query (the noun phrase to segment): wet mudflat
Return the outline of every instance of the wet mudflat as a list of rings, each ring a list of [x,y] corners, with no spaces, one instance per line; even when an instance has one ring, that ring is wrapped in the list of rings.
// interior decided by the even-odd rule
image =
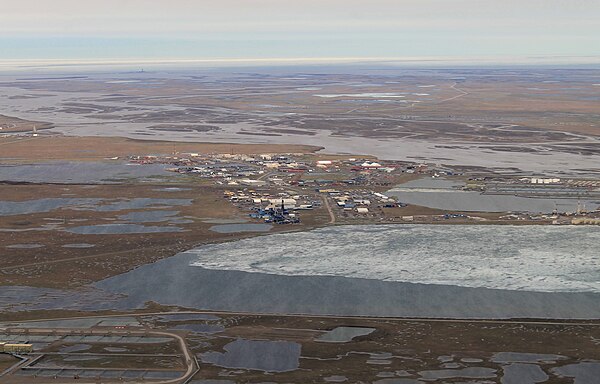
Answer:
[[[110,275],[125,271],[161,257],[168,257],[186,248],[182,244],[192,245],[204,240],[213,241],[231,235],[208,231],[210,225],[195,218],[210,217],[217,219],[231,218],[235,208],[226,201],[213,202],[215,194],[212,188],[195,186],[186,190],[165,193],[153,190],[169,187],[171,183],[158,183],[142,184],[137,183],[84,185],[32,184],[16,184],[4,183],[0,193],[0,236],[6,241],[0,242],[0,268],[14,268],[5,278],[4,285],[24,285],[64,287],[82,286]],[[42,276],[30,269],[14,270],[15,266],[34,263],[44,264]],[[20,244],[40,244],[44,248],[4,248],[8,246]],[[86,261],[74,263],[54,263],[59,259],[81,258]],[[127,257],[114,258],[120,252],[128,253]],[[96,254],[101,255],[100,259],[88,257]],[[34,282],[29,279],[34,276],[39,281]]]
[[[581,380],[596,371],[598,362],[592,361],[598,354],[597,347],[588,337],[599,332],[595,325],[584,329],[579,325],[557,325],[436,321],[402,320],[353,318],[338,319],[323,317],[314,318],[303,316],[295,318],[247,314],[224,316],[225,330],[219,334],[205,335],[193,349],[202,360],[203,371],[197,375],[199,380],[231,380],[235,382],[317,382],[408,383],[475,383],[530,384],[564,382],[559,379],[577,377]],[[299,366],[290,364],[290,370],[270,371],[266,366],[273,364],[269,353],[285,343],[299,344],[300,348]],[[374,329],[371,333],[343,343],[323,343],[311,336],[308,330],[325,331],[345,327]],[[290,353],[280,351],[277,362]],[[556,354],[557,350],[570,351],[563,355]],[[552,333],[553,342],[544,343]],[[585,356],[591,360],[581,360]]]
[[[344,75],[315,73],[314,67],[291,70],[287,75],[271,73],[271,69],[257,68],[250,74],[205,72],[197,79],[197,69],[150,75],[145,78],[116,78],[114,74],[91,74],[65,82],[48,79],[4,77],[1,85],[5,97],[0,98],[0,106],[6,114],[36,121],[52,112],[53,131],[79,135],[99,135],[191,141],[238,142],[282,143],[299,142],[326,147],[328,152],[367,153],[385,158],[413,158],[432,162],[443,157],[450,164],[467,164],[512,170],[597,173],[597,150],[590,149],[591,155],[580,153],[580,146],[597,145],[590,122],[595,117],[597,90],[588,80],[597,75],[593,70],[581,74],[563,73],[559,75],[564,82],[586,83],[576,91],[539,82],[539,67],[533,72],[523,71],[507,83],[507,75],[492,72],[482,77],[468,70],[459,77],[470,94],[460,94],[447,80],[455,77],[455,69],[434,74],[417,70],[385,70],[387,79],[382,78],[381,70],[362,67],[362,73],[342,67],[331,67],[328,71]],[[564,115],[538,111],[525,116],[517,112],[524,103],[548,106],[552,109],[570,108]],[[480,100],[495,100],[495,113],[480,108]],[[544,72],[543,78],[555,79],[557,72]],[[427,89],[414,80],[426,76]],[[223,84],[227,84],[228,95],[222,94]],[[419,108],[418,116],[413,116],[415,107]],[[367,107],[376,104],[377,112]],[[457,108],[464,113],[455,117]],[[255,92],[260,81],[261,92]],[[552,123],[554,130],[547,130]]]
[[[118,220],[123,220],[132,223],[151,223],[169,221],[171,222],[178,219],[176,216],[180,211],[158,210],[160,211],[145,211],[131,212],[127,214],[118,216]]]
[[[174,206],[187,206],[192,204],[192,199],[153,198],[133,198],[131,199],[118,199],[115,201],[106,201],[94,207],[94,210],[101,212],[110,212],[134,209],[141,209],[150,208],[154,209],[159,208],[171,208]]]
[[[268,224],[238,223],[240,224],[227,224],[215,225],[209,228],[209,230],[220,233],[229,233],[252,232],[268,232],[273,226]]]

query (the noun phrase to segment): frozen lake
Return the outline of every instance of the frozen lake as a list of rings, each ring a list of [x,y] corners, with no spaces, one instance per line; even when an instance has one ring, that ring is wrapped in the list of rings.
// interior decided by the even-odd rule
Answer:
[[[309,232],[268,235],[221,244],[203,246],[98,282],[80,292],[20,287],[0,287],[0,310],[71,309],[97,310],[108,309],[128,310],[143,307],[148,301],[197,309],[298,314],[466,318],[556,318],[581,319],[600,318],[600,272],[597,249],[600,242],[600,231],[594,227],[516,226],[373,225],[330,227]]]
[[[295,276],[333,276],[466,287],[549,292],[600,292],[600,254],[597,249],[600,244],[600,232],[597,228],[568,226],[532,226],[367,225],[330,227],[307,232],[272,235],[201,247],[185,252],[197,256],[192,264],[207,269],[227,270]]]
[[[207,245],[96,283],[94,287],[123,297],[108,304],[94,303],[93,308],[139,308],[149,301],[192,308],[255,312],[385,316],[476,318],[600,318],[600,284],[597,247],[600,242],[600,232],[594,227],[398,225],[330,227],[309,232],[268,235],[215,245]],[[64,305],[66,298],[51,305]]]

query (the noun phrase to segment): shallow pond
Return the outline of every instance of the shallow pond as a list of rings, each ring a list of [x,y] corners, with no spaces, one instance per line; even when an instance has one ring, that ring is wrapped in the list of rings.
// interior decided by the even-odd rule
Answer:
[[[93,206],[101,201],[101,199],[95,198],[46,198],[42,199],[19,201],[0,201],[0,216],[21,215],[28,214],[49,212],[61,208],[68,208],[86,206]]]
[[[164,314],[152,316],[159,321],[189,321],[198,320],[213,321],[220,320],[220,317],[211,314],[193,313],[176,313],[172,314]]]
[[[533,384],[545,382],[549,377],[538,365],[532,364],[515,363],[503,367],[504,373],[501,383],[504,384]]]
[[[497,363],[552,363],[566,358],[565,356],[550,354],[523,353],[509,352],[499,352],[492,356],[491,361]]]
[[[433,370],[423,371],[419,372],[419,373],[423,379],[428,380],[449,379],[456,378],[496,378],[496,371],[495,369],[480,367],[469,367],[461,369],[453,369]]]
[[[572,364],[552,369],[552,372],[560,376],[565,377],[574,378],[574,384],[598,384],[600,376],[600,362],[582,362],[580,363]]]
[[[84,243],[75,243],[71,244],[66,244],[61,247],[65,248],[69,248],[82,249],[95,247],[95,245],[94,244]]]
[[[282,372],[296,370],[299,366],[299,361],[301,350],[301,345],[295,342],[254,340],[239,339],[224,346],[225,352],[208,352],[200,355],[203,363],[210,363],[221,367],[230,368],[237,368],[259,370],[269,372]]]
[[[90,349],[92,345],[86,344],[77,344],[73,345],[67,346],[60,348],[59,352],[62,353],[69,353],[86,351]]]
[[[375,381],[374,384],[424,384],[424,382],[419,380],[407,378],[385,378],[387,379],[383,379]]]
[[[115,347],[104,347],[103,349],[108,352],[113,353],[123,353],[128,351],[128,349],[127,348]]]
[[[178,199],[146,198],[120,199],[84,198],[46,198],[42,199],[19,201],[14,201],[0,200],[0,216],[8,216],[50,212],[59,209],[68,209],[82,211],[113,212],[124,210],[151,208],[169,208],[173,206],[186,206],[191,205],[193,199]],[[154,213],[136,212],[130,213],[128,218],[132,220],[139,219],[143,219],[147,217],[152,218],[152,215],[159,215],[158,211],[151,211]],[[172,216],[165,213],[163,216]],[[164,212],[173,212],[171,211],[161,211]]]
[[[120,162],[49,162],[43,163],[17,165],[0,165],[0,180],[5,181],[21,182],[44,183],[82,183],[109,182],[134,178],[145,178],[155,176],[176,176],[166,171],[164,165],[154,164],[141,166],[137,165],[131,165]]]
[[[221,332],[225,330],[224,326],[209,324],[181,324],[169,328],[175,330],[184,330],[189,331],[195,333],[201,333],[212,334]]]
[[[345,382],[348,380],[347,377],[343,376],[335,375],[333,376],[325,377],[323,380],[327,382],[331,382],[338,383]]]
[[[169,198],[165,199],[159,198],[135,198],[131,199],[105,200],[90,209],[102,212],[108,212],[125,210],[149,208],[169,208],[173,206],[186,206],[191,205],[193,199],[173,199]]]
[[[351,327],[338,327],[322,335],[315,340],[321,342],[339,343],[343,343],[347,342],[352,341],[353,338],[370,334],[376,330],[375,328]]]
[[[92,234],[96,235],[115,234],[129,234],[152,233],[157,233],[180,232],[184,229],[178,227],[164,226],[147,226],[135,224],[100,224],[98,225],[82,226],[66,229],[67,232],[78,234]]]
[[[6,248],[13,249],[33,249],[42,248],[45,246],[41,244],[12,244],[14,245],[10,245],[6,246]]]
[[[500,195],[482,194],[478,192],[460,190],[464,183],[441,179],[420,179],[400,185],[386,192],[387,196],[393,196],[403,203],[453,211],[476,212],[520,212],[551,213],[556,209],[560,212],[574,212],[577,207],[578,199],[550,198],[533,198],[508,195]],[[582,201],[589,207],[594,207],[599,204],[590,201]]]

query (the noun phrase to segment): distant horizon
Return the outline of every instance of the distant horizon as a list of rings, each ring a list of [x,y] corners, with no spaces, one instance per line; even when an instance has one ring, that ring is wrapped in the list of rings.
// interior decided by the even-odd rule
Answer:
[[[565,58],[600,57],[600,3],[596,0],[436,0],[314,0],[292,1],[270,0],[172,0],[168,2],[140,0],[58,0],[50,1],[28,0],[0,0],[3,18],[0,27],[0,63],[7,60],[152,60],[275,61],[279,62],[303,59],[326,61],[330,58],[359,58],[366,61],[371,58],[488,57],[504,58],[525,57],[561,57]]]
[[[294,57],[272,58],[178,58],[171,59],[137,58],[126,59],[120,58],[56,59],[9,59],[0,61],[0,72],[8,72],[30,70],[70,70],[101,69],[136,66],[137,70],[173,68],[184,69],[193,67],[212,68],[286,66],[308,66],[321,65],[332,66],[336,65],[345,66],[376,65],[394,67],[408,67],[412,66],[425,68],[448,67],[487,67],[552,66],[560,67],[577,66],[589,66],[595,69],[600,67],[600,56],[555,56],[501,57],[444,57],[440,56],[422,57]]]

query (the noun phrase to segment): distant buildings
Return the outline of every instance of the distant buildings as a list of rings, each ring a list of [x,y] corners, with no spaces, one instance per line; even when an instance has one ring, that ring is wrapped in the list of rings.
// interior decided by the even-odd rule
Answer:
[[[530,179],[530,183],[533,184],[556,184],[561,182],[561,179],[559,178],[535,178],[535,177]]]

